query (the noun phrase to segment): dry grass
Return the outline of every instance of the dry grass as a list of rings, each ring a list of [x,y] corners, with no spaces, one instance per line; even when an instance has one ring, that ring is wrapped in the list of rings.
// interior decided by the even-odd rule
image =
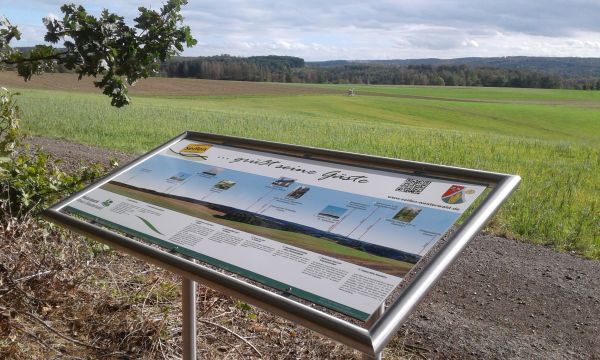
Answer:
[[[170,78],[168,79],[157,77],[141,80],[128,90],[133,95],[180,96],[219,96],[252,95],[282,95],[332,93],[344,93],[341,89],[311,87],[294,84],[268,83],[231,81],[222,81],[198,79]],[[22,78],[18,77],[15,72],[4,71],[0,73],[0,85],[11,88],[54,90],[71,91],[100,92],[94,87],[92,78],[84,78],[79,82],[76,74],[54,73],[49,73],[34,77],[28,82],[24,82]]]

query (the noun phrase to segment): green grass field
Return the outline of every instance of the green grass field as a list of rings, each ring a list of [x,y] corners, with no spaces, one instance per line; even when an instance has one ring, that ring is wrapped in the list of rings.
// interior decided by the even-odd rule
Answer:
[[[323,87],[342,90],[343,91],[354,88],[358,95],[366,93],[374,93],[396,95],[417,96],[480,101],[499,102],[509,101],[513,102],[517,101],[526,102],[540,102],[544,103],[553,102],[580,102],[591,101],[590,105],[599,107],[600,94],[592,91],[587,91],[556,89],[526,89],[504,88],[478,87],[443,87],[421,86],[386,86],[358,85],[322,85]]]
[[[186,129],[291,143],[516,174],[524,178],[520,189],[503,207],[487,229],[493,233],[535,242],[551,244],[560,250],[571,250],[596,258],[600,257],[600,92],[527,89],[461,88],[324,85],[338,89],[356,88],[359,95],[354,97],[333,94],[200,97],[135,96],[133,105],[125,109],[110,108],[108,99],[100,94],[34,90],[21,90],[19,101],[23,110],[24,127],[35,134],[63,138],[78,142],[138,153],[143,153]]]

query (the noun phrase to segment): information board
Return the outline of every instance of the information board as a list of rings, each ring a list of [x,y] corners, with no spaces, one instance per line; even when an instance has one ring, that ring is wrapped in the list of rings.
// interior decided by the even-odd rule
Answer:
[[[418,176],[397,171],[385,171],[243,148],[184,138],[142,161],[99,187],[71,200],[61,211],[76,215],[151,242],[355,318],[365,320],[373,314],[414,266],[486,189],[486,185],[439,178]]]

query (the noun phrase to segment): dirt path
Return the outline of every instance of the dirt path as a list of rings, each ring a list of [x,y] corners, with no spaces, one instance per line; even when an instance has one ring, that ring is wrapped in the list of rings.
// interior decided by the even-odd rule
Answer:
[[[587,260],[575,255],[555,252],[549,248],[481,234],[468,247],[434,289],[421,304],[399,333],[406,338],[397,340],[421,348],[420,352],[427,358],[495,358],[511,359],[522,358],[551,359],[600,359],[600,261]],[[64,158],[66,167],[76,167],[80,162],[105,161],[110,157],[120,159],[123,164],[135,157],[127,154],[92,148],[63,141],[35,137],[28,140],[32,144],[39,145],[57,156]]]

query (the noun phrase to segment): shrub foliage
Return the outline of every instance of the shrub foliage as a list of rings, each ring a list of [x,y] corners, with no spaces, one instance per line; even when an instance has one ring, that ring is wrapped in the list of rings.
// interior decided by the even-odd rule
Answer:
[[[15,101],[15,95],[3,88],[0,91],[0,207],[3,215],[1,220],[5,221],[11,217],[20,217],[36,214],[60,198],[81,188],[90,181],[100,176],[105,170],[102,166],[95,164],[83,167],[71,174],[66,173],[58,168],[59,161],[46,152],[40,149],[33,150],[22,146],[22,140],[23,136],[20,131],[20,111]]]

